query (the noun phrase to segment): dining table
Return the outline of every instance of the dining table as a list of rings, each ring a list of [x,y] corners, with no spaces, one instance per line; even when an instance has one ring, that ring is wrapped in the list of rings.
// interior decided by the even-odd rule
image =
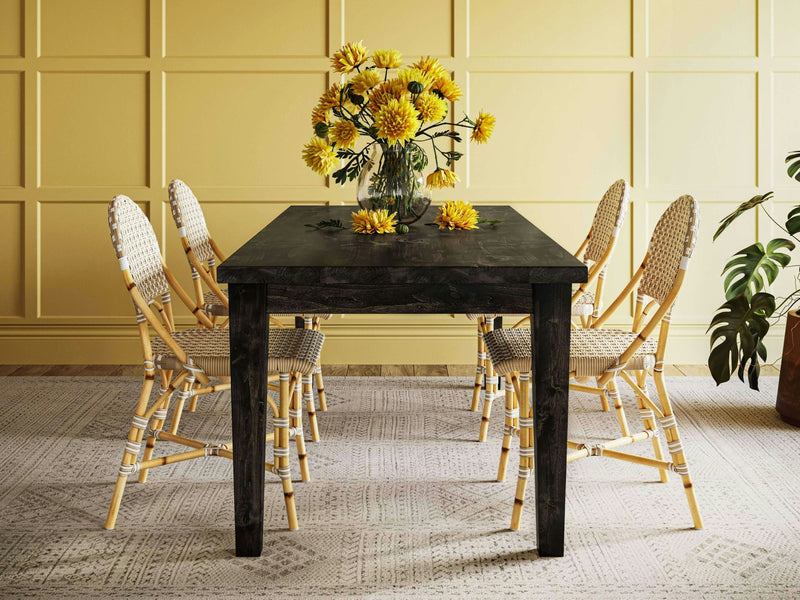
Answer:
[[[564,548],[571,285],[587,281],[587,266],[509,205],[492,204],[475,207],[484,221],[477,230],[443,230],[434,224],[434,210],[409,226],[408,233],[358,234],[349,229],[354,206],[291,205],[218,266],[218,279],[228,285],[230,345],[235,537],[236,556],[260,556],[265,538],[263,530],[268,373],[269,315],[313,313],[354,314],[529,314],[532,345],[531,380],[534,421],[536,546],[539,556],[563,556]],[[325,221],[339,221],[343,228],[307,227]]]

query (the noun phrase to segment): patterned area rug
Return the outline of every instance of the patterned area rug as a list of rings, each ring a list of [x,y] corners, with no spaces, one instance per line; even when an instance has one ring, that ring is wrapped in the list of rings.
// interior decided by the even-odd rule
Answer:
[[[519,533],[508,530],[516,476],[516,445],[512,451],[507,482],[495,483],[502,424],[502,402],[495,404],[488,443],[476,443],[480,415],[469,411],[471,378],[327,378],[329,411],[319,414],[323,442],[308,445],[313,481],[294,485],[301,530],[288,532],[278,478],[267,477],[264,553],[260,559],[234,557],[231,461],[215,457],[155,469],[146,484],[129,483],[115,531],[102,528],[139,384],[138,378],[0,377],[0,597],[102,598],[111,597],[192,598],[321,597],[552,598],[799,597],[800,585],[800,430],[781,423],[774,410],[777,378],[764,378],[761,394],[734,383],[717,389],[709,378],[669,378],[706,528],[695,532],[679,479],[657,484],[655,470],[601,458],[577,461],[568,470],[566,557],[542,559],[536,553],[531,489]],[[229,396],[225,394],[203,400],[195,413],[185,413],[181,426],[183,435],[222,441],[229,435]],[[617,424],[613,414],[601,414],[595,397],[575,392],[571,396],[570,436],[613,436]],[[623,392],[631,422],[637,417],[631,394]]]

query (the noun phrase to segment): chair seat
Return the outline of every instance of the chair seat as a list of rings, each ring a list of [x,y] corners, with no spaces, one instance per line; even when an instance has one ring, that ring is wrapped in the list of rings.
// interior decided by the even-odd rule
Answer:
[[[569,370],[579,377],[592,377],[600,376],[616,364],[617,360],[638,336],[634,333],[610,329],[573,329],[570,333],[570,351]],[[511,372],[525,372],[530,370],[531,358],[530,331],[517,329],[494,330],[485,335],[485,344],[499,376]],[[644,370],[654,368],[657,340],[651,338],[645,341],[628,363],[624,366],[624,370]]]
[[[268,370],[282,372],[299,372],[305,375],[313,375],[318,361],[325,335],[314,330],[294,329],[286,329],[271,329],[269,335]],[[173,333],[172,337],[195,363],[209,376],[221,377],[230,376],[230,366],[229,329],[204,329],[196,328]],[[162,339],[152,339],[152,344],[156,367],[162,370],[180,370],[184,365]]]
[[[219,299],[214,292],[209,290],[204,295],[204,309],[207,314],[211,316],[225,317],[229,316],[229,310]],[[331,318],[333,314],[306,314],[284,313],[278,313],[270,315],[276,317],[292,317],[299,316],[303,318],[318,318],[322,320],[327,320]]]

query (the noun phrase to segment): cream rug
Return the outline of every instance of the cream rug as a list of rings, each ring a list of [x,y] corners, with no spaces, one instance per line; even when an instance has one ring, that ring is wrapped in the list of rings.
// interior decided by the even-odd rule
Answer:
[[[656,483],[656,471],[600,458],[577,461],[568,470],[566,557],[541,560],[535,550],[533,504],[527,504],[520,532],[508,530],[515,483],[514,474],[504,483],[495,483],[503,407],[495,404],[489,443],[476,443],[479,415],[469,412],[471,378],[327,378],[329,411],[319,414],[323,442],[308,445],[313,481],[295,486],[301,531],[287,532],[278,478],[267,477],[264,552],[260,559],[234,557],[231,462],[216,457],[152,470],[148,483],[128,485],[116,531],[104,531],[102,527],[139,384],[138,378],[0,377],[0,596],[10,598],[257,598],[261,597],[574,598],[796,598],[800,590],[800,430],[781,423],[773,409],[777,378],[764,378],[760,395],[734,383],[716,389],[710,378],[671,378],[668,382],[677,408],[706,529],[694,532],[680,482]],[[201,402],[197,412],[184,415],[182,434],[222,440],[229,434],[229,398],[224,394]],[[570,427],[574,437],[591,430],[610,437],[616,429],[613,414],[599,414],[596,398],[573,392]],[[513,451],[508,472],[517,471]]]

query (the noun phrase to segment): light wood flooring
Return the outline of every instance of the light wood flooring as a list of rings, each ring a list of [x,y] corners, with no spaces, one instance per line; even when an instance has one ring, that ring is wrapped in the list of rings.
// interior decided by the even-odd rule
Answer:
[[[352,365],[323,365],[323,375],[338,376],[470,376],[475,374],[475,365]],[[142,373],[142,365],[0,365],[0,376],[67,376],[71,375],[84,376],[136,376]],[[710,373],[706,365],[665,365],[666,376],[709,376]],[[780,370],[772,365],[764,365],[761,372],[762,376],[777,376]]]

